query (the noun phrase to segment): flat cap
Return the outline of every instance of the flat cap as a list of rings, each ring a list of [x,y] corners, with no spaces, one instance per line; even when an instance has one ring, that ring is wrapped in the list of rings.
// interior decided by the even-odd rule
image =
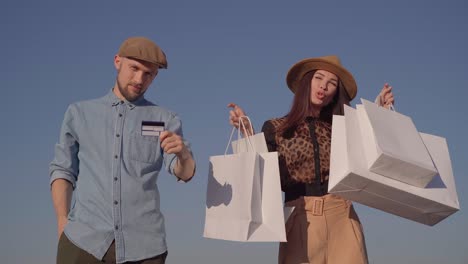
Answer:
[[[130,37],[123,42],[119,49],[118,54],[119,56],[133,58],[149,62],[158,65],[158,68],[167,68],[167,63],[166,56],[159,46],[155,43],[149,39],[144,37]]]

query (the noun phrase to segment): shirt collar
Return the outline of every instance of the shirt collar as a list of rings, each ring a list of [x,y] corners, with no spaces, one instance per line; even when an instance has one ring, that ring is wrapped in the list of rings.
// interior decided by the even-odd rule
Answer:
[[[110,104],[113,106],[116,106],[120,104],[125,104],[129,106],[131,110],[137,106],[140,106],[145,105],[146,101],[146,99],[142,96],[136,100],[131,102],[130,102],[125,99],[123,99],[123,100],[117,97],[113,91],[113,89],[111,89],[105,97],[105,100]]]

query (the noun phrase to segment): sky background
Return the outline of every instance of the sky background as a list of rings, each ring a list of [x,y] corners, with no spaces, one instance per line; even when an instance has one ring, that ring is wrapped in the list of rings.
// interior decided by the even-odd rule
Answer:
[[[112,60],[122,41],[130,36],[146,36],[158,43],[168,56],[169,69],[161,72],[146,94],[146,98],[179,113],[182,119],[185,137],[191,142],[198,166],[195,178],[188,184],[177,183],[173,177],[165,173],[160,175],[161,207],[165,215],[169,253],[167,263],[204,263],[213,264],[248,263],[263,264],[276,263],[278,243],[240,243],[202,238],[209,156],[223,154],[230,132],[227,104],[234,101],[245,109],[258,131],[265,120],[284,115],[290,107],[292,96],[285,83],[286,72],[299,59],[335,54],[339,55],[343,64],[354,75],[359,87],[357,97],[373,100],[386,81],[393,85],[397,111],[412,117],[419,131],[446,137],[448,142],[461,210],[433,227],[424,225],[357,204],[356,210],[363,224],[370,263],[383,264],[406,263],[416,264],[449,263],[457,264],[468,263],[468,215],[465,210],[468,203],[468,121],[466,105],[468,94],[468,2],[461,0],[435,1],[430,0],[358,1],[253,1],[178,0],[128,1],[4,1],[0,9],[0,23],[2,60],[0,71],[2,102],[0,140],[1,183],[0,188],[0,258],[2,263],[54,263],[57,243],[56,222],[50,195],[48,169],[65,110],[71,102],[103,96],[113,87],[116,75]]]

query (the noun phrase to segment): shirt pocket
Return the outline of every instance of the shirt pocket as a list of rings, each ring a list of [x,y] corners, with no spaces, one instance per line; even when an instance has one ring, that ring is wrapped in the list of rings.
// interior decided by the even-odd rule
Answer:
[[[161,155],[160,141],[158,136],[143,136],[138,133],[132,133],[129,139],[129,144],[127,147],[127,154],[130,159],[133,160],[152,164],[157,162]]]

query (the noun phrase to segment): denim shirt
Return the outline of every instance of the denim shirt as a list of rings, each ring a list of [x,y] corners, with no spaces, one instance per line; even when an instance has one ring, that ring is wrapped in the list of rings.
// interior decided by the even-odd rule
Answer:
[[[101,260],[114,239],[115,241],[117,263],[146,259],[163,253],[167,250],[165,238],[164,218],[160,210],[160,197],[156,180],[164,162],[166,170],[172,174],[177,158],[174,154],[165,154],[160,146],[159,137],[141,135],[142,121],[161,121],[165,123],[165,130],[173,131],[182,137],[181,120],[173,113],[142,98],[132,102],[121,100],[111,91],[102,98],[71,104],[67,109],[62,125],[59,141],[55,147],[55,157],[50,166],[50,184],[57,179],[65,179],[72,183],[74,190],[74,202],[68,216],[68,223],[65,228],[64,233],[74,244]],[[185,146],[190,145],[184,141]]]

